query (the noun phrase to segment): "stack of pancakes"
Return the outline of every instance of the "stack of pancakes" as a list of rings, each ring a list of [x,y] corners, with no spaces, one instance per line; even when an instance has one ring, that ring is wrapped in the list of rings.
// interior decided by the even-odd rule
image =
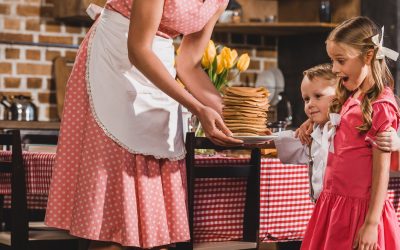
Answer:
[[[223,92],[223,100],[224,104],[223,113],[225,123],[230,130],[236,135],[268,135],[272,133],[267,128],[267,112],[269,107],[268,98],[269,94],[268,90],[263,87],[256,88],[248,87],[226,87]]]

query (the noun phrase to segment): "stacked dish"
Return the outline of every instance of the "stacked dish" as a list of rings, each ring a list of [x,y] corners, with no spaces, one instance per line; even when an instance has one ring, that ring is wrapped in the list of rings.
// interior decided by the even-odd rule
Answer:
[[[223,92],[223,100],[224,104],[223,113],[225,123],[230,130],[237,136],[261,136],[270,135],[271,133],[267,127],[267,112],[269,107],[268,98],[269,94],[268,90],[263,87],[256,88],[246,87],[226,87]]]
[[[281,71],[277,68],[270,68],[270,69],[262,71],[262,72],[258,74],[257,79],[255,85],[257,87],[263,87],[267,88],[270,93],[269,98],[268,96],[269,102],[272,106],[276,105],[279,101],[279,94],[284,91],[284,88],[285,84],[283,75]]]

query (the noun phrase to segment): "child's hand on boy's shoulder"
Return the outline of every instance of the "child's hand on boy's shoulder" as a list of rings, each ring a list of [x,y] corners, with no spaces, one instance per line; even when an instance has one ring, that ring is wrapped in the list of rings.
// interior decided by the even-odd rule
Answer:
[[[380,150],[389,152],[392,151],[399,151],[400,149],[400,139],[395,129],[391,127],[388,131],[381,132],[377,134],[375,142],[377,146]]]
[[[295,132],[295,137],[300,139],[301,143],[304,145],[310,145],[312,140],[310,136],[313,130],[313,122],[309,119],[303,123]]]

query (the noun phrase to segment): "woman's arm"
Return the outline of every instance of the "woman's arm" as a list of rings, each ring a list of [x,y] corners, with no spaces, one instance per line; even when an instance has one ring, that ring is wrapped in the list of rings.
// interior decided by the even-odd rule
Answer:
[[[198,116],[208,137],[214,142],[221,145],[236,145],[243,142],[227,136],[231,133],[222,120],[219,114],[209,107],[204,105],[185,90],[179,86],[173,77],[169,73],[162,63],[152,50],[152,44],[161,20],[163,11],[164,0],[137,0],[133,1],[128,38],[128,57],[132,64],[139,70],[152,82],[160,89],[168,95],[189,109],[193,113]]]
[[[390,157],[390,152],[386,152],[382,151],[375,147],[373,147],[373,164],[372,177],[371,198],[370,198],[368,211],[363,225],[360,229],[355,242],[356,246],[358,244],[359,249],[371,249],[367,247],[375,247],[377,243],[378,235],[378,226],[381,217],[384,204],[387,194],[388,185],[389,179]]]
[[[220,95],[212,83],[210,79],[201,66],[201,59],[212,33],[214,27],[219,17],[225,9],[226,6],[222,6],[209,21],[201,31],[184,36],[180,46],[180,52],[176,59],[177,72],[179,79],[183,81],[190,93],[204,105],[211,107],[220,114],[222,114],[222,100]]]

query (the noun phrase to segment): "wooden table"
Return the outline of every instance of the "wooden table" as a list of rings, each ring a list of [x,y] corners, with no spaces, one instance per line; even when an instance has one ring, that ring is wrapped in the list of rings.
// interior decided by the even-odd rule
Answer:
[[[274,242],[296,240],[301,240],[314,206],[311,202],[308,195],[308,167],[304,165],[292,165],[282,164],[277,158],[262,158],[261,162],[260,203],[260,240],[264,242]],[[245,179],[219,178],[215,179],[200,178],[195,181],[194,228],[195,242],[227,241],[241,238],[246,183]],[[44,153],[24,152],[24,161],[27,171],[28,203],[30,207],[45,209],[52,170],[55,159],[55,153]],[[199,157],[195,160],[201,165],[212,165],[216,167],[220,164],[229,163],[233,166],[242,164],[249,160],[245,158],[223,157]],[[389,187],[389,197],[392,201],[398,215],[400,219],[400,177],[391,177]],[[8,174],[0,174],[0,194],[10,194],[10,182]],[[10,152],[0,151],[0,158],[10,158]]]

